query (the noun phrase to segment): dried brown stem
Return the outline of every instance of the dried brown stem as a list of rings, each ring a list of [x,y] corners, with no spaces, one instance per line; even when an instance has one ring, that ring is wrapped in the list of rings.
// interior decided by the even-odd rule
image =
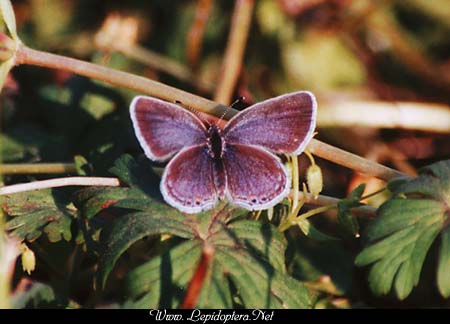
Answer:
[[[198,0],[194,19],[193,23],[188,33],[187,39],[186,54],[191,67],[195,68],[197,65],[201,53],[203,36],[204,34],[209,15],[211,11],[213,2],[212,0]]]
[[[253,12],[254,0],[236,0],[230,32],[224,59],[221,68],[222,72],[214,98],[215,101],[228,105],[231,103],[231,98],[241,70],[244,53],[252,16]]]
[[[35,163],[31,164],[25,163],[23,164],[0,164],[0,174],[50,174],[71,173],[75,173],[76,169],[75,164],[71,163]]]
[[[95,64],[67,57],[36,50],[29,48],[21,44],[16,54],[16,64],[27,64],[69,71],[76,74],[99,80],[121,87],[128,88],[137,92],[146,94],[160,98],[171,102],[180,101],[183,105],[197,109],[201,111],[219,116],[228,108],[204,98],[170,86],[139,76],[125,72],[116,70]]]
[[[369,160],[363,158],[359,156],[317,140],[312,139],[307,148],[311,153],[324,159],[332,161],[337,164],[350,168],[358,172],[378,178],[387,181],[396,177],[405,177],[406,175],[401,172]]]

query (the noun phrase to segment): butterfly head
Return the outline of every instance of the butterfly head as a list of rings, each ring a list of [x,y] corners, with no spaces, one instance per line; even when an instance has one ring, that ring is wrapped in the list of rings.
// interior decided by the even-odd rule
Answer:
[[[207,141],[208,153],[212,159],[213,159],[217,160],[222,158],[224,152],[225,144],[223,137],[220,130],[219,126],[213,124],[209,126],[207,133]]]

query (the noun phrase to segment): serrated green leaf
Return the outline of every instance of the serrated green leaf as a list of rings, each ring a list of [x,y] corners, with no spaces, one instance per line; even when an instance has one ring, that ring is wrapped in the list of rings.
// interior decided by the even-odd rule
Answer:
[[[245,220],[242,221],[231,223],[228,228],[237,238],[244,243],[246,249],[259,256],[267,261],[274,266],[275,269],[279,271],[285,272],[284,253],[286,246],[285,240],[282,234],[274,227],[267,223],[263,223]],[[219,239],[220,235],[219,234],[214,237],[214,243],[218,245],[222,243]]]
[[[150,171],[152,170],[143,165],[142,160],[139,162],[134,159],[131,155],[125,154],[115,161],[114,166],[109,170],[112,174],[117,176],[124,182],[129,185],[135,185],[133,186],[141,185],[145,185],[145,181],[143,181],[143,177],[146,171]],[[147,166],[149,166],[148,159],[147,161]]]
[[[44,232],[47,236],[50,242],[55,242],[62,240],[70,241],[72,237],[71,229],[71,225],[76,216],[76,209],[67,202],[67,195],[61,190],[54,190],[48,189],[43,190],[7,195],[2,197],[2,207],[6,214],[13,218],[5,224],[6,230],[10,231],[22,240],[33,241],[40,237]]]
[[[218,262],[213,262],[210,267],[210,270],[202,288],[202,292],[199,297],[198,304],[205,308],[232,308],[233,304],[231,290],[230,286],[227,279],[227,274],[223,270],[222,265]]]
[[[437,214],[441,215],[446,211],[443,205],[433,200],[425,199],[412,199],[392,198],[379,208],[377,218],[372,223],[367,233],[367,239],[373,241],[396,232],[409,226],[413,226],[419,222],[422,222],[425,217],[432,217]]]
[[[217,250],[216,260],[221,264],[222,268],[230,277],[233,282],[239,289],[239,293],[242,297],[245,307],[250,308],[308,308],[309,304],[309,296],[306,289],[302,284],[286,274],[275,270],[267,263],[255,260],[255,256],[251,255],[248,251],[243,250],[231,249],[225,247]]]
[[[84,218],[89,219],[93,218],[96,215],[102,210],[107,208],[115,204],[121,200],[126,199],[129,195],[129,188],[100,187],[90,187],[77,191],[73,196],[74,203],[80,211],[81,214]]]
[[[439,162],[421,169],[418,178],[408,180],[402,179],[395,179],[389,187],[393,192],[393,197],[383,204],[378,210],[376,219],[370,224],[365,237],[368,244],[355,260],[356,265],[360,266],[373,264],[369,276],[369,282],[372,290],[377,294],[387,294],[394,286],[397,297],[402,300],[406,298],[419,282],[422,268],[429,249],[440,232],[444,229],[449,220],[450,184],[450,160]],[[437,278],[439,290],[443,296],[450,296],[450,277],[447,273],[450,256],[447,230],[444,230],[439,255],[439,263],[437,271]]]
[[[284,264],[284,252],[286,245],[284,237],[272,225],[254,221],[243,220],[230,223],[214,224],[221,217],[213,217],[206,236],[201,232],[192,240],[181,244],[177,248],[187,250],[181,253],[172,249],[166,259],[171,259],[171,282],[172,292],[178,292],[170,296],[170,302],[164,299],[159,290],[162,272],[161,264],[164,255],[150,261],[131,272],[127,278],[128,288],[133,297],[141,297],[135,306],[156,307],[163,305],[174,307],[179,305],[200,258],[201,252],[206,241],[214,250],[196,307],[207,308],[227,308],[232,307],[231,289],[228,282],[232,282],[243,302],[245,307],[252,308],[305,308],[310,306],[310,296],[308,290],[298,281],[287,275]],[[193,258],[190,254],[194,253],[196,262],[187,266],[187,262],[191,262]],[[189,276],[183,275],[189,271]],[[199,226],[192,225],[195,229]],[[173,289],[178,286],[179,290]]]
[[[334,295],[345,295],[351,291],[354,274],[354,256],[348,249],[344,247],[343,241],[318,241],[303,237],[294,236],[288,233],[288,247],[286,255],[289,272],[296,278],[302,281],[307,281],[310,288],[315,289],[315,287],[319,288],[322,292],[327,291]]]
[[[426,231],[422,232],[421,234],[417,239],[408,259],[401,265],[395,279],[395,290],[399,299],[403,300],[410,294],[413,288],[418,284],[423,263],[425,259],[427,252],[440,230],[440,224],[436,224],[435,226],[429,226]]]
[[[126,215],[120,219],[115,223],[105,250],[99,262],[99,282],[104,285],[109,274],[121,254],[129,248],[134,243],[147,236],[161,234],[170,234],[185,238],[192,238],[194,235],[189,225],[189,220],[180,213],[164,204],[160,204],[154,203],[151,208],[145,212],[140,212]]]
[[[133,304],[133,308],[174,308],[180,303],[185,292],[185,288],[188,282],[193,275],[202,253],[201,241],[186,241],[133,270],[127,277],[127,290],[132,298],[141,297]]]

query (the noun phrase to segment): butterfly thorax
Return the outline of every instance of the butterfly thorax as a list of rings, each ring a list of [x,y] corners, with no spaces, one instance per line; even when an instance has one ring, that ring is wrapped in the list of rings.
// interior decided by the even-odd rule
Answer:
[[[221,134],[220,128],[216,125],[212,125],[208,128],[207,135],[207,140],[208,154],[214,159],[221,159],[223,155],[225,143]]]

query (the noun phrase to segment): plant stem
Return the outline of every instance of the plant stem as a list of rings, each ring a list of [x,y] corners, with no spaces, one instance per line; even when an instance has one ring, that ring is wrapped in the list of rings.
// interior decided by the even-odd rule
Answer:
[[[23,164],[0,164],[0,173],[3,174],[48,174],[71,173],[76,173],[76,168],[74,163],[35,163],[31,164],[25,163]]]
[[[183,301],[180,307],[182,309],[190,309],[195,308],[199,297],[209,269],[211,264],[211,261],[214,255],[214,248],[209,243],[205,242],[203,248],[202,256],[193,276],[190,281]]]
[[[231,98],[241,70],[245,47],[251,22],[253,12],[254,0],[236,0],[233,15],[230,32],[224,59],[222,63],[221,71],[221,75],[214,98],[215,101],[228,105],[231,103]]]
[[[95,177],[65,177],[67,178],[62,178],[39,181],[21,184],[17,184],[8,186],[0,187],[0,195],[4,195],[35,190],[52,188],[56,187],[71,186],[109,186],[116,187],[120,186],[120,182],[117,178]]]
[[[307,204],[317,206],[336,206],[341,199],[331,197],[324,195],[320,195],[316,198],[311,194],[307,193],[306,195],[300,191],[299,194],[299,200],[302,201],[302,200]],[[375,217],[376,212],[376,208],[371,206],[366,205],[350,209],[356,215],[363,217],[367,217],[371,218]],[[291,191],[290,197],[292,198],[293,194]]]
[[[142,93],[157,97],[171,102],[180,101],[183,105],[218,116],[221,116],[228,107],[216,103],[207,99],[149,79],[126,72],[116,70],[95,64],[63,56],[32,49],[24,45],[20,45],[16,54],[16,64],[26,64],[64,70],[80,75],[99,80],[121,87],[124,87]]]
[[[362,201],[372,197],[385,191],[386,189],[387,191],[387,187],[383,187],[385,188],[382,188],[376,191],[366,195],[362,197],[361,197],[360,201]]]
[[[336,208],[338,206],[335,204],[331,204],[333,205],[328,205],[313,209],[305,213],[300,215],[297,219],[297,221],[304,219],[306,219],[317,214],[325,212],[332,209]]]
[[[179,100],[186,106],[217,116],[221,116],[226,109],[228,118],[238,112],[234,109],[230,108],[209,100],[146,78],[75,59],[35,50],[20,44],[16,56],[16,64],[29,64],[70,71],[77,74],[96,79],[115,85],[127,88],[173,102]],[[312,139],[307,148],[312,153],[320,157],[365,174],[385,180],[400,176],[407,176],[402,173],[327,144],[314,139]]]
[[[320,141],[312,139],[306,148],[315,155],[327,160],[332,161],[337,164],[350,168],[358,172],[378,178],[387,181],[396,177],[404,177],[408,176],[401,172],[369,160],[363,158],[355,154],[343,150]]]
[[[195,15],[194,20],[187,35],[186,44],[186,56],[189,62],[191,67],[195,68],[197,66],[198,62],[202,49],[202,44],[203,38],[205,31],[207,22],[211,11],[213,7],[213,0],[198,0],[196,6]]]
[[[296,156],[292,156],[291,158],[292,178],[293,195],[292,206],[292,211],[296,210],[299,203],[299,174],[298,157]]]

